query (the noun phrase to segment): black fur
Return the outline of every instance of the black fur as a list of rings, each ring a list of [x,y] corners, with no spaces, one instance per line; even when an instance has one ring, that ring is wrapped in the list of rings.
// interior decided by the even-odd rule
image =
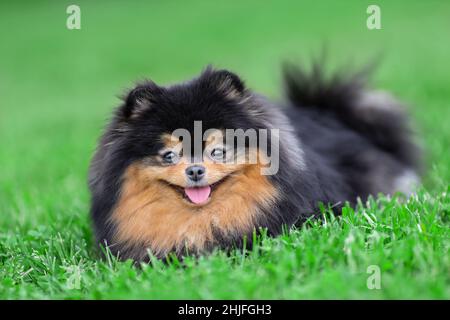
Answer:
[[[145,260],[145,251],[143,247],[124,250],[123,244],[110,243],[116,227],[106,222],[120,194],[121,178],[125,169],[135,161],[156,153],[162,147],[156,140],[162,132],[170,132],[181,127],[192,131],[194,120],[202,120],[204,130],[211,128],[255,129],[264,128],[280,128],[280,165],[278,173],[268,178],[283,196],[270,210],[266,210],[254,227],[266,227],[271,235],[280,234],[283,225],[299,225],[308,218],[317,214],[319,202],[332,205],[338,213],[341,205],[347,201],[354,204],[358,196],[364,200],[371,194],[396,192],[396,177],[405,172],[417,172],[419,168],[419,151],[412,142],[405,115],[398,103],[391,98],[369,101],[367,97],[374,94],[366,88],[364,74],[337,75],[327,78],[319,67],[315,66],[309,74],[300,68],[289,65],[285,70],[285,81],[289,102],[282,106],[277,106],[246,88],[242,80],[236,75],[227,71],[208,68],[197,78],[189,82],[163,88],[151,82],[143,83],[131,91],[117,110],[100,143],[91,165],[89,177],[89,184],[92,195],[92,205],[91,212],[98,242],[109,244],[113,253],[139,260]],[[241,245],[244,235],[250,243],[251,234],[224,234],[217,230],[215,239],[209,247],[228,247],[232,245]]]

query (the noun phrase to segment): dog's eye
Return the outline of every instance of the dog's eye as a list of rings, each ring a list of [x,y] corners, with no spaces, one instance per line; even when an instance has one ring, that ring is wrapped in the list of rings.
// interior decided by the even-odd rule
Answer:
[[[226,152],[224,148],[214,148],[211,152],[211,157],[215,160],[222,160],[225,156],[225,155]]]
[[[178,155],[174,152],[172,151],[168,151],[162,155],[162,158],[164,162],[170,164],[174,164],[174,163],[178,162]]]

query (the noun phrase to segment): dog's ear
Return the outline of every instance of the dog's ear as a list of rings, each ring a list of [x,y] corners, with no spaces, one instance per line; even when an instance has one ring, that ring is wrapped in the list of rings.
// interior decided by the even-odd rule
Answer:
[[[231,98],[238,98],[242,97],[246,94],[246,90],[244,82],[236,74],[226,70],[215,70],[209,66],[203,73],[201,77],[202,80],[207,83],[208,86],[214,89],[225,96]]]
[[[149,80],[139,84],[125,95],[123,99],[124,103],[120,110],[123,117],[127,119],[130,118],[136,118],[145,111],[150,109],[154,103],[156,96],[163,90],[153,82]]]

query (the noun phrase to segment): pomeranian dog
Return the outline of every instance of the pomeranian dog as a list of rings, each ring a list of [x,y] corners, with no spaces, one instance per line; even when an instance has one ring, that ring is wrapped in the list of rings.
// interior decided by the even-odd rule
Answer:
[[[354,205],[356,201],[378,193],[391,194],[398,191],[408,194],[419,181],[420,151],[414,142],[403,107],[387,93],[367,89],[367,76],[363,73],[328,75],[316,64],[309,72],[291,64],[283,71],[288,102],[276,105],[247,88],[242,80],[234,73],[209,67],[198,77],[188,82],[164,87],[149,81],[138,85],[127,94],[122,105],[118,107],[99,144],[90,166],[89,183],[92,199],[91,210],[97,241],[121,259],[132,259],[137,262],[149,260],[149,253],[162,259],[172,252],[178,255],[208,253],[214,248],[227,248],[251,244],[253,231],[265,227],[270,235],[278,235],[284,226],[301,225],[305,220],[318,214],[320,203],[331,206],[338,213],[346,201]]]

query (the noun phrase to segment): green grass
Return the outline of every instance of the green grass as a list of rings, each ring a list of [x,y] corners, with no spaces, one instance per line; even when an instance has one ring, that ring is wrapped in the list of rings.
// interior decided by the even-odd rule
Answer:
[[[365,25],[367,1],[349,1],[342,4],[333,1],[287,1],[267,2],[253,0],[216,3],[211,1],[136,3],[77,1],[82,10],[82,30],[70,31],[65,28],[67,2],[18,2],[0,5],[0,298],[293,298],[438,298],[450,299],[449,224],[450,196],[450,107],[449,19],[450,3],[443,1],[378,2],[382,11],[382,30],[368,31]],[[167,265],[154,261],[153,265],[137,269],[128,262],[99,261],[95,253],[89,219],[89,196],[86,184],[87,167],[100,132],[113,107],[119,103],[116,96],[139,79],[149,77],[162,84],[188,79],[209,63],[238,71],[250,87],[275,99],[281,99],[278,68],[282,59],[306,59],[326,44],[332,65],[348,61],[358,64],[383,54],[383,63],[373,81],[375,86],[389,90],[412,105],[411,113],[425,149],[427,168],[422,189],[411,199],[379,197],[359,206],[355,212],[349,207],[337,219],[324,212],[326,220],[311,222],[278,238],[258,237],[258,245],[250,252],[235,251],[228,256],[221,252],[197,259],[187,258],[182,267],[176,259]],[[367,268],[372,265],[380,266],[381,290],[367,289]],[[78,277],[79,287],[71,285]]]

